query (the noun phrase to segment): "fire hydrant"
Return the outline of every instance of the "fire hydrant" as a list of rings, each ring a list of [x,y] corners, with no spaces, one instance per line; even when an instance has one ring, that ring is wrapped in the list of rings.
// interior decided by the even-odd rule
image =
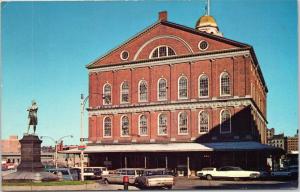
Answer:
[[[129,177],[127,176],[123,176],[123,180],[124,190],[128,190],[129,181]]]

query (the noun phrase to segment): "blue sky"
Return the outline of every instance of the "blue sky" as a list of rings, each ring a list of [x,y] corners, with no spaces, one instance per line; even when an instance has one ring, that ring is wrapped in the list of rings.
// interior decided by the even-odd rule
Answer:
[[[67,144],[78,144],[80,132],[80,93],[88,94],[88,71],[84,66],[145,28],[157,21],[158,11],[168,10],[168,20],[193,28],[197,20],[204,13],[205,1],[154,1],[84,2],[7,2],[1,4],[2,18],[1,22],[2,53],[2,115],[1,120],[2,138],[6,138],[10,135],[18,135],[20,138],[27,128],[27,109],[31,104],[31,100],[35,99],[39,105],[37,135],[46,135],[58,140],[61,136],[73,134],[75,138],[63,140]],[[265,79],[269,89],[267,108],[268,127],[274,127],[277,133],[283,132],[287,135],[294,135],[298,126],[298,79],[297,14],[297,2],[289,0],[211,0],[211,13],[215,18],[221,31],[226,38],[250,44],[254,47]],[[85,135],[87,137],[87,118],[84,119]],[[52,140],[44,140],[43,145],[52,144]]]

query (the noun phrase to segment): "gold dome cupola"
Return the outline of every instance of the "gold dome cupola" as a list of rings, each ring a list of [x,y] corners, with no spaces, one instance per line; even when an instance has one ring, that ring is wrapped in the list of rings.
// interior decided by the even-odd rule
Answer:
[[[195,27],[197,30],[212,34],[220,36],[224,36],[223,35],[219,30],[218,26],[215,20],[211,15],[210,17],[210,0],[207,0],[206,11],[205,15],[200,17],[196,23]]]

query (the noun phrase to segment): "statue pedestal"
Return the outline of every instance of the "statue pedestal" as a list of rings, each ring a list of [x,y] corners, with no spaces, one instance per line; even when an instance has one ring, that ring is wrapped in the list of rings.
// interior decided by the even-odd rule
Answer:
[[[21,146],[21,162],[19,166],[17,168],[17,172],[12,173],[4,176],[3,181],[11,182],[20,181],[37,181],[37,177],[39,181],[57,181],[58,177],[55,175],[51,173],[45,171],[44,168],[43,164],[41,162],[41,145],[42,141],[39,139],[37,135],[33,135],[27,134],[23,136],[24,137],[20,140]]]
[[[38,171],[43,171],[44,169],[44,167],[41,162],[41,145],[42,141],[35,135],[26,135],[20,140],[21,146],[21,162],[19,166],[17,168],[18,171],[33,171],[31,172]]]

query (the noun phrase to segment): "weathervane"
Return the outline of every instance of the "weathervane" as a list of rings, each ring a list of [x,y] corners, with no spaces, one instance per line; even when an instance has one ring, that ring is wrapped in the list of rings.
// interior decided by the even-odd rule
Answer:
[[[210,15],[210,0],[207,0],[206,2],[205,11],[205,15]]]

